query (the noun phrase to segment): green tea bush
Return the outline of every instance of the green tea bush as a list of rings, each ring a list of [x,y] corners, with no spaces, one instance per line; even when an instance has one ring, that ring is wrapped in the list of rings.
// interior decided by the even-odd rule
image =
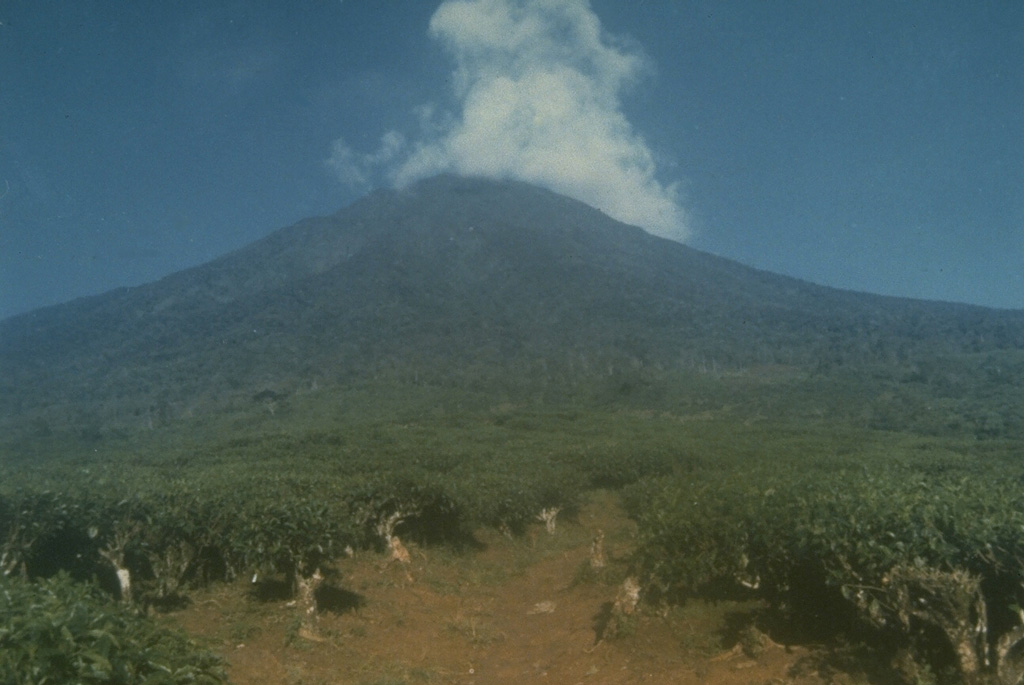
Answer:
[[[1024,604],[1024,499],[1019,480],[996,468],[967,475],[954,469],[930,472],[927,476],[913,466],[881,463],[828,472],[783,464],[755,466],[743,472],[707,473],[693,479],[671,478],[641,482],[631,488],[626,499],[641,532],[635,561],[646,579],[648,595],[670,601],[724,592],[756,593],[797,621],[817,621],[821,625],[856,625],[877,635],[879,644],[904,647],[926,659],[939,653],[966,678],[987,670],[1009,670],[1024,615],[1018,608]]]
[[[577,470],[577,473],[587,479],[586,485],[593,488],[603,488],[618,489],[636,482],[640,479],[666,475],[683,465],[687,461],[676,454],[664,454],[639,445],[630,449],[583,452],[567,460],[567,465]]]
[[[221,661],[179,632],[162,627],[122,606],[113,603],[91,586],[74,582],[64,573],[49,579],[33,583],[10,577],[0,579],[0,681],[7,683],[142,683],[157,685],[227,683]]]
[[[464,514],[457,499],[452,497],[447,479],[439,474],[411,467],[403,469],[350,479],[344,485],[344,499],[348,508],[347,516],[359,532],[359,543],[364,546],[380,546],[386,543],[385,529],[390,521],[392,526],[399,526],[398,531],[420,542],[458,541],[466,534]]]
[[[456,498],[462,505],[473,525],[488,526],[520,534],[528,524],[535,522],[543,509],[554,508],[564,511],[576,509],[585,481],[578,473],[564,466],[547,464],[536,461],[513,464],[493,465],[487,469],[475,469],[468,466],[453,473],[450,485]]]
[[[295,588],[300,579],[308,577],[331,561],[341,556],[345,547],[355,543],[357,535],[345,512],[334,503],[311,494],[304,497],[277,499],[271,498],[251,500],[238,509],[234,525],[226,530],[222,544],[225,550],[225,557],[232,568],[258,578],[281,573]]]

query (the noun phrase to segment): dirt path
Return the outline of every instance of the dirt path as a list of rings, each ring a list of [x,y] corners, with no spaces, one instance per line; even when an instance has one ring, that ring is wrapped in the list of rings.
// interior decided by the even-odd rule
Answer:
[[[489,531],[479,534],[482,550],[457,553],[445,550],[413,550],[409,576],[398,564],[384,565],[384,556],[365,553],[339,563],[339,573],[323,596],[317,641],[296,636],[300,610],[284,601],[252,600],[245,585],[223,587],[197,597],[193,605],[172,618],[192,633],[205,637],[227,659],[233,683],[263,685],[338,683],[389,685],[424,683],[492,684],[513,683],[718,683],[725,685],[784,682],[820,685],[824,680],[815,674],[794,677],[794,665],[808,653],[769,644],[754,660],[728,644],[727,627],[743,621],[751,606],[695,603],[661,616],[645,614],[625,626],[618,637],[598,640],[626,571],[624,560],[635,532],[613,495],[595,492],[573,522],[560,521],[555,535],[548,535],[540,524],[521,539],[509,539]],[[598,530],[604,531],[609,566],[598,574],[590,570],[591,543]]]

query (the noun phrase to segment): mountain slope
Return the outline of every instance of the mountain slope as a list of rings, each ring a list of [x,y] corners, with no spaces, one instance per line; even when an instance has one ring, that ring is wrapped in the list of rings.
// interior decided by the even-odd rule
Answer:
[[[331,216],[304,220],[232,254],[152,283],[35,311],[0,322],[0,411],[13,423],[37,415],[70,417],[83,407],[102,416],[186,401],[214,406],[228,397],[289,390],[314,383],[371,383],[382,377],[432,377],[434,382],[484,385],[498,381],[529,384],[539,374],[554,379],[610,373],[617,363],[679,370],[709,364],[732,369],[775,363],[812,369],[839,364],[886,363],[937,354],[1024,349],[1024,313],[897,299],[835,290],[745,267],[623,225],[579,202],[526,184],[440,176],[399,191],[378,191]]]

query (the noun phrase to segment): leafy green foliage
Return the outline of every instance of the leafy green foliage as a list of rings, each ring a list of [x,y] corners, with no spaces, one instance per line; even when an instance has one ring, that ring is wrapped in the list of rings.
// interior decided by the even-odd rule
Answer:
[[[1024,475],[1021,465],[1008,459],[983,460],[929,453],[926,458],[861,460],[844,464],[832,459],[804,459],[749,465],[746,470],[702,473],[699,478],[667,478],[639,483],[627,496],[641,531],[636,562],[642,570],[651,594],[673,601],[718,593],[745,593],[764,597],[795,620],[820,623],[817,628],[858,625],[877,634],[880,644],[906,646],[923,658],[935,648],[934,635],[944,635],[946,654],[964,676],[972,676],[985,664],[997,662],[995,642],[1022,623],[1016,607],[1024,605],[1024,496],[1019,488]]]
[[[73,582],[64,574],[47,580],[28,582],[9,577],[0,579],[0,681],[15,683],[145,683],[172,685],[190,683],[210,685],[228,682],[219,660],[178,632],[164,628],[112,602],[92,587]]]
[[[872,416],[858,412],[847,422],[790,414],[772,403],[807,392],[793,404],[840,400],[810,386],[772,377],[739,376],[693,386],[704,399],[675,411],[564,408],[545,412],[532,405],[500,405],[472,413],[444,409],[355,422],[316,410],[289,422],[240,420],[240,428],[216,440],[207,434],[164,442],[158,431],[150,442],[108,442],[109,453],[41,464],[31,470],[0,465],[0,571],[10,579],[46,577],[63,570],[82,580],[94,578],[116,596],[118,571],[129,572],[133,604],[172,606],[197,585],[240,577],[285,579],[294,588],[326,564],[338,564],[348,548],[381,547],[387,529],[422,544],[465,543],[479,525],[520,532],[546,508],[570,514],[581,493],[595,487],[623,488],[640,533],[634,562],[649,601],[683,602],[691,597],[758,596],[794,623],[874,635],[875,644],[914,653],[921,662],[945,659],[966,673],[972,664],[999,663],[1000,638],[1013,634],[1020,621],[1015,606],[1022,606],[1024,503],[1015,490],[1024,479],[1017,442],[955,431],[960,437],[933,437],[871,429]],[[988,637],[980,642],[975,628],[982,613]]]

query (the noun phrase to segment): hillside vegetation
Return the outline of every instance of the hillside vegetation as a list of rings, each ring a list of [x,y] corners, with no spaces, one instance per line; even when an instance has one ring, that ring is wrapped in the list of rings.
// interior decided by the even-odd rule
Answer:
[[[1024,314],[840,292],[757,271],[625,227],[583,205],[529,186],[440,177],[401,192],[377,193],[331,217],[303,222],[233,255],[131,291],[121,291],[0,321],[0,598],[0,679],[17,681],[146,682],[224,682],[218,659],[146,616],[180,610],[197,592],[243,579],[295,602],[295,636],[313,641],[324,588],[348,593],[345,568],[353,554],[374,553],[401,563],[406,544],[470,556],[479,553],[481,531],[517,538],[542,521],[569,520],[596,488],[621,496],[638,532],[621,569],[650,616],[704,600],[754,601],[760,608],[747,626],[785,642],[818,641],[826,651],[854,644],[871,656],[843,668],[872,681],[1017,683],[1024,672],[1024,505],[1020,487],[1024,479]]]
[[[184,428],[197,417],[235,410],[256,398],[292,397],[320,388],[349,391],[354,387],[388,395],[428,393],[558,405],[611,399],[650,388],[644,403],[697,375],[760,371],[832,379],[843,388],[866,372],[876,380],[869,392],[900,404],[942,398],[940,423],[967,419],[981,432],[1020,429],[996,402],[997,416],[979,418],[980,393],[1003,392],[1019,380],[1024,339],[1024,312],[896,299],[835,290],[748,268],[620,224],[584,204],[528,185],[441,176],[400,191],[379,191],[329,217],[302,221],[228,256],[150,284],[36,311],[0,322],[0,428],[6,438],[65,432],[87,436],[176,424]],[[877,411],[858,398],[857,412]]]

